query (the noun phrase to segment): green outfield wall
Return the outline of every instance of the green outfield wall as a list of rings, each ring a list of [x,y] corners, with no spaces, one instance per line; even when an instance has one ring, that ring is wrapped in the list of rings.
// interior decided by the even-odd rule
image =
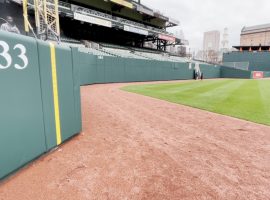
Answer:
[[[205,78],[207,79],[220,78],[221,67],[219,66],[213,65],[209,65],[201,64],[200,67],[201,72],[203,72],[204,79]]]
[[[237,78],[248,79],[252,78],[252,71],[248,71],[244,70],[236,69],[228,67],[226,67],[222,66],[221,69],[220,74],[220,78]]]
[[[241,52],[239,51],[235,51],[237,52],[232,52],[223,54],[223,62],[249,62],[249,70],[252,71],[270,71],[270,52],[251,52],[245,51]]]
[[[266,72],[264,72],[264,78],[270,78],[270,71]]]
[[[77,48],[74,48],[73,51],[74,62],[80,69],[81,85],[86,85],[98,83],[137,82],[144,81],[154,81],[177,80],[182,80],[193,79],[194,75],[194,64],[170,62],[147,60],[135,59],[103,56],[103,57],[92,55],[85,53],[79,52]],[[200,65],[201,70],[204,74],[204,78],[220,78],[220,67],[211,65]]]
[[[42,154],[59,145],[69,138],[81,131],[80,83],[79,69],[73,64],[72,50],[30,38],[0,31],[0,94],[1,92],[0,104],[0,179],[2,179]]]

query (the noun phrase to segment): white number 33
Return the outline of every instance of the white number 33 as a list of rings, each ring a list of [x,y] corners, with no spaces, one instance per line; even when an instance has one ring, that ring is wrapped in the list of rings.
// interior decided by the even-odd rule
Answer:
[[[9,55],[9,50],[10,50],[9,46],[6,42],[2,41],[0,41],[0,46],[4,50],[0,51],[0,61],[2,56],[3,59],[4,57],[5,63],[5,65],[1,65],[4,64],[0,62],[0,69],[6,69],[10,67],[12,63],[12,58],[10,54]],[[15,64],[14,67],[19,70],[25,69],[28,65],[29,62],[27,57],[26,54],[26,47],[21,44],[16,44],[13,49],[14,50],[19,49],[20,51],[20,55],[19,53],[18,58],[20,58],[22,60],[23,64],[22,66],[18,64]]]

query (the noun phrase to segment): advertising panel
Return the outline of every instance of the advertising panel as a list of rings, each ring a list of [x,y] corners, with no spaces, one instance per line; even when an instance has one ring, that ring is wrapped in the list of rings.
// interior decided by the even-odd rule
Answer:
[[[125,31],[139,34],[144,35],[148,35],[149,34],[148,31],[141,29],[136,28],[131,26],[124,25],[124,29]]]
[[[159,34],[158,37],[160,39],[172,42],[175,42],[176,40],[176,38],[172,36],[167,35]]]
[[[112,22],[102,19],[94,17],[87,15],[85,15],[78,13],[75,12],[74,15],[74,19],[81,21],[83,21],[89,23],[103,26],[108,27],[110,27],[111,29],[112,25]]]
[[[264,78],[264,72],[260,71],[253,71],[253,79],[259,79]]]

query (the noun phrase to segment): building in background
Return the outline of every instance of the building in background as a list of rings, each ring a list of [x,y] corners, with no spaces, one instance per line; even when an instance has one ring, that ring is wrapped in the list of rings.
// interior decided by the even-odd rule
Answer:
[[[223,65],[244,70],[257,71],[270,71],[270,24],[266,24],[264,25],[260,25],[248,27],[244,27],[241,32],[240,39],[240,46],[234,46],[235,50],[223,53]]]
[[[244,27],[241,32],[240,41],[240,46],[246,46],[250,47],[255,46],[270,46],[270,24],[263,24],[265,25],[261,25],[246,27]]]
[[[229,51],[229,37],[228,28],[224,28],[222,41],[221,42],[221,51],[225,52],[228,51]]]
[[[220,43],[220,31],[216,30],[212,31],[209,31],[204,33],[203,48],[203,60],[208,62],[212,62],[213,63],[218,62],[219,53]]]
[[[223,54],[228,52],[232,50],[231,49],[229,46],[229,32],[227,27],[225,28],[224,28],[222,37],[221,46],[219,53],[218,63],[219,61],[220,63],[223,59]]]
[[[206,51],[211,50],[215,51],[219,51],[220,43],[220,31],[216,30],[215,31],[211,31],[207,32],[204,33],[203,50]]]

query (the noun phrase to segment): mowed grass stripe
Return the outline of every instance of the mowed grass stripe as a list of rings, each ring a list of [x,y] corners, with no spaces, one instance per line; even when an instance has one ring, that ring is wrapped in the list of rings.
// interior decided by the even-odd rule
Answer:
[[[212,81],[211,85],[208,85],[204,87],[198,87],[198,88],[187,91],[183,94],[184,93],[179,93],[179,96],[183,97],[184,96],[189,101],[193,101],[193,100],[197,101],[197,99],[205,99],[208,97],[212,97],[213,92],[219,93],[218,92],[223,90],[227,88],[232,88],[228,86],[230,85],[234,85],[236,84],[232,82],[229,80],[225,80],[227,81],[213,82]]]
[[[231,80],[221,80],[217,83],[218,82],[210,80],[208,81],[196,81],[180,83],[172,84],[173,91],[173,94],[168,85],[167,83],[165,88],[164,85],[160,85],[160,87],[157,87],[157,85],[151,85],[149,89],[149,85],[129,86],[125,87],[124,90],[156,98],[163,100],[166,100],[175,103],[179,103],[181,100],[181,104],[201,108],[206,109],[210,108],[206,106],[202,107],[201,107],[201,103],[203,103],[199,101],[209,101],[205,98],[200,98],[200,100],[198,100],[198,95],[202,95],[202,94],[207,92],[211,89],[222,90],[222,87],[226,87],[229,84],[231,84]],[[155,89],[152,87],[156,87]]]
[[[210,97],[208,98],[204,97],[203,95],[208,92],[214,90],[222,90],[222,88],[227,87],[227,86],[230,82],[230,80],[225,80],[227,81],[221,81],[217,83],[215,82],[210,82],[210,84],[206,84],[201,82],[197,82],[197,87],[195,88],[191,87],[188,91],[186,87],[185,91],[180,90],[173,95],[169,94],[168,95],[164,95],[160,98],[160,96],[152,95],[154,96],[163,100],[168,100],[171,102],[177,103],[181,102],[181,104],[182,104],[198,108],[206,109],[208,110],[209,109],[211,104],[209,104]]]
[[[270,119],[270,81],[264,80],[265,81],[260,81],[258,82],[259,84],[260,93],[262,101],[263,106],[264,104],[264,109],[266,113],[268,119]]]
[[[195,86],[191,88],[190,87],[185,89],[184,91],[181,90],[181,86],[177,92],[177,94],[181,94],[181,97],[189,98],[193,98],[194,94],[197,96],[198,95],[209,91],[223,86],[224,84],[229,83],[229,80],[225,80],[227,81],[214,82],[208,81],[202,82],[204,81],[197,81],[197,86]]]
[[[186,105],[193,106],[214,112],[218,112],[218,108],[223,105],[227,98],[231,96],[234,91],[239,89],[242,85],[245,82],[241,80],[237,80],[239,81],[232,81],[228,83],[227,82],[220,87],[213,89],[209,89],[209,91],[196,95],[187,100],[187,101]],[[213,94],[215,94],[215,96],[213,99]]]
[[[234,95],[238,91],[242,89],[243,85],[246,82],[243,80],[235,80],[237,81],[232,81],[231,83],[227,85],[219,91],[214,91],[210,94],[213,96],[213,92],[215,94],[215,98],[211,98],[209,102],[210,103],[211,103],[213,108],[212,109],[211,111],[216,112],[223,113],[219,110],[223,108],[229,98]],[[210,90],[209,94],[211,92]]]
[[[123,88],[124,90],[172,102],[186,105],[210,111],[255,122],[263,124],[270,125],[270,80],[240,80],[227,79],[223,80],[215,80],[195,81],[179,83],[148,85],[130,86]]]
[[[189,82],[175,83],[164,83],[160,84],[160,87],[157,87],[156,84],[139,85],[135,86],[128,86],[123,90],[133,91],[133,87],[134,88],[134,92],[139,93],[141,90],[143,93],[147,91],[151,92],[155,91],[158,93],[172,93],[186,91],[195,88],[206,87],[204,86],[214,84],[210,82],[212,81],[203,81],[200,83],[197,81],[187,81]],[[225,79],[224,82],[226,81]]]
[[[215,84],[215,82],[207,81],[193,81],[191,82],[187,82],[180,84],[181,88],[180,86],[179,88],[179,84],[176,84],[172,87],[166,87],[161,89],[161,91],[167,93],[171,93],[189,91],[192,89],[203,90],[203,88],[207,87],[211,85]],[[221,85],[223,81],[225,83],[228,81],[226,80],[222,81],[220,83]]]
[[[170,84],[160,84],[160,87],[157,87],[157,85],[146,85],[132,86],[128,86],[124,88],[123,89],[127,91],[145,95],[161,99],[165,99],[166,100],[168,98],[173,101],[175,97],[179,96],[176,94],[178,94],[183,98],[189,98],[189,92],[193,90],[193,94],[197,91],[207,91],[207,88],[212,87],[218,87],[230,81],[231,80],[222,80],[217,84],[213,81],[194,81],[179,83],[172,83],[170,88]],[[190,95],[192,95],[191,92]]]
[[[214,111],[215,112],[235,117],[240,118],[251,121],[265,124],[265,111],[262,104],[259,92],[259,90],[257,82],[253,80],[246,80],[238,89],[234,91],[218,106],[216,108]]]

